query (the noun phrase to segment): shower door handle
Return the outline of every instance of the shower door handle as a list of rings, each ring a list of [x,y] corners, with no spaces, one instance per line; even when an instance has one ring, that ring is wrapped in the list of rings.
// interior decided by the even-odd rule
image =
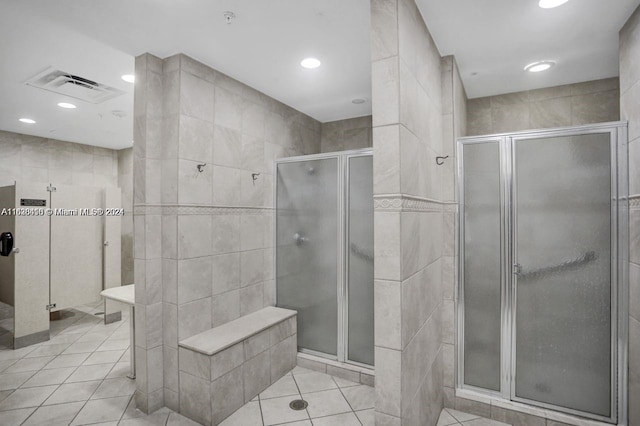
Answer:
[[[516,263],[511,266],[513,266],[512,273],[517,276],[519,276],[521,273],[521,269],[522,271],[521,265],[517,263]]]

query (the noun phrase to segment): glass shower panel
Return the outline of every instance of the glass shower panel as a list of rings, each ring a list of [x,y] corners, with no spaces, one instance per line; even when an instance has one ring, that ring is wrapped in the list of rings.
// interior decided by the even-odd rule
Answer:
[[[516,311],[515,397],[608,417],[611,413],[611,348],[611,313],[611,166],[609,133],[515,140],[515,187],[514,196]]]
[[[312,160],[277,164],[276,225],[276,242],[277,306],[298,311],[298,347],[333,355],[337,355],[337,307],[338,257],[335,250],[338,245],[338,158]]]
[[[348,297],[348,356],[349,360],[371,365],[374,363],[374,299],[373,284],[374,280],[373,237],[373,170],[372,155],[348,158],[348,189],[347,222],[348,230],[346,251],[348,264],[347,273]]]
[[[464,210],[463,224],[464,234],[464,276],[463,280],[464,304],[464,384],[491,390],[500,391],[501,309],[501,235],[500,160],[500,150],[498,141],[468,144],[463,145],[464,180],[463,184]]]

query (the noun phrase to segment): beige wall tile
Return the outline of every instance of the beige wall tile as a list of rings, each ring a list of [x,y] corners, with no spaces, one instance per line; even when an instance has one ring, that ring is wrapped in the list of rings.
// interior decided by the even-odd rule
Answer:
[[[537,101],[530,103],[530,123],[529,125],[531,129],[571,126],[571,98],[567,97],[560,97]]]
[[[210,122],[214,120],[214,85],[187,72],[180,72],[180,113],[186,115]]]
[[[402,301],[402,286],[400,282],[396,281],[384,281],[376,280],[374,284],[374,309],[376,321],[375,334],[375,345],[398,350],[402,350],[402,325],[403,319],[402,314],[403,310]]]
[[[381,347],[375,347],[376,371],[376,388],[375,386],[376,398],[375,407],[377,413],[383,413],[397,417],[401,417],[402,392],[402,352],[397,350],[389,349]]]
[[[212,302],[212,327],[215,327],[238,318],[240,317],[240,291],[238,290],[229,291],[224,293],[214,295]]]
[[[620,118],[620,95],[617,89],[608,91],[576,96],[572,96],[572,124],[577,125],[613,121],[618,121]]]
[[[492,107],[491,111],[492,119],[492,132],[498,133],[514,131],[528,128],[530,124],[530,114],[529,105],[526,103],[512,103],[510,104],[503,100],[494,103],[492,98]]]
[[[399,61],[397,57],[392,57],[372,63],[372,95],[373,125],[374,127],[398,123],[400,114],[399,71]]]
[[[628,134],[629,141],[634,141],[640,137],[640,120],[637,118],[640,117],[640,107],[638,104],[638,96],[640,96],[640,80],[627,90],[620,99],[621,119],[629,121]]]
[[[397,55],[398,47],[397,0],[373,0],[371,3],[371,17],[372,21],[371,28],[371,39],[372,61],[374,61]]]
[[[374,274],[376,279],[400,281],[401,277],[401,264],[402,260],[400,250],[400,242],[401,238],[400,231],[400,214],[391,212],[375,212],[374,217],[374,230],[375,271]]]
[[[377,127],[373,129],[374,140],[376,141],[374,148],[375,153],[373,157],[374,194],[392,194],[400,192],[400,125],[393,125],[391,126]]]
[[[178,260],[178,304],[182,304],[207,297],[211,296],[212,288],[212,256],[205,256],[197,258]]]

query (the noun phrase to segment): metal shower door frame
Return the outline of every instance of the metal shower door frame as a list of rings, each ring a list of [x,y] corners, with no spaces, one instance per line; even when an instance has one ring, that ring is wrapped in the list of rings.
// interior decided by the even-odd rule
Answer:
[[[459,214],[458,221],[458,290],[457,315],[456,390],[475,393],[481,396],[512,401],[625,426],[628,420],[628,269],[629,250],[628,219],[628,151],[626,122],[612,122],[589,125],[508,133],[484,136],[458,138],[457,145],[458,171],[457,169]],[[517,238],[516,229],[517,211],[514,201],[516,197],[515,172],[515,143],[521,140],[594,134],[610,133],[611,183],[611,387],[611,417],[605,417],[553,405],[516,397],[515,393],[516,369],[516,310],[517,280],[513,273],[513,266],[517,257],[516,244]],[[500,393],[464,384],[464,163],[463,146],[469,144],[498,142],[500,148],[501,250],[501,386]]]
[[[346,250],[348,231],[348,212],[349,158],[374,155],[372,148],[324,153],[314,154],[283,158],[274,160],[273,181],[273,209],[274,213],[273,224],[273,236],[274,250],[272,259],[275,283],[276,287],[278,274],[276,257],[277,253],[277,183],[278,175],[277,168],[279,164],[328,159],[336,158],[337,162],[337,201],[338,233],[337,237],[338,245],[336,249],[337,263],[337,310],[338,314],[337,327],[337,356],[309,349],[298,347],[299,352],[371,369],[371,366],[347,359],[349,346],[348,331],[348,256],[346,256]],[[276,306],[277,304],[277,289],[276,291]]]

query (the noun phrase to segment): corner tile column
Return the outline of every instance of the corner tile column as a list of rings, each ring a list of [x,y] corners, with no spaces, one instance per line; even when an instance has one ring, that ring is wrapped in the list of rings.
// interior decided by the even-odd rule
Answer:
[[[441,58],[414,0],[371,0],[373,144],[374,149],[375,337],[376,401],[376,425],[435,425],[443,405],[442,335],[443,331],[443,251],[445,247],[445,224],[445,168],[436,165],[435,157],[444,155],[451,148],[443,146],[443,107]]]
[[[160,179],[161,169],[160,153],[161,149],[160,131],[163,121],[162,94],[162,61],[148,53],[136,58],[135,65],[136,80],[134,94],[134,147],[133,151],[134,177],[134,264],[135,289],[136,387],[135,399],[137,407],[144,412],[150,413],[164,406],[163,384],[162,299],[162,225],[161,216],[155,212],[149,212],[146,206],[160,201],[161,191]]]

